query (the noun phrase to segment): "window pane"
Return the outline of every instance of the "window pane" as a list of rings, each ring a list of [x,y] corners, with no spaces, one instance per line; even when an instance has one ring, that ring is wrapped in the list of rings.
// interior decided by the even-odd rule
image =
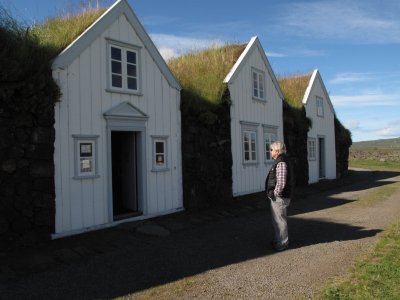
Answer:
[[[111,47],[111,58],[117,60],[121,61],[121,49],[113,47]]]
[[[245,158],[244,156],[245,161],[249,161],[250,157],[249,159],[249,152],[245,152],[244,154]]]
[[[256,153],[254,150],[252,153],[252,159],[251,157],[252,161],[256,161]]]
[[[111,65],[112,69],[112,73],[121,74],[122,74],[122,66],[121,62],[113,61],[112,61]]]
[[[122,76],[118,75],[114,75],[113,73],[112,78],[112,86],[115,87],[122,88]]]
[[[162,154],[157,154],[156,157],[156,164],[159,165],[164,165],[165,161],[165,156]]]
[[[157,154],[161,154],[164,153],[164,143],[162,142],[156,142],[156,152]]]
[[[127,62],[129,63],[136,64],[136,53],[131,51],[127,51]]]
[[[136,78],[128,77],[127,79],[128,89],[137,90],[137,80]]]
[[[136,65],[128,64],[127,65],[127,75],[130,76],[136,77]]]
[[[81,158],[80,161],[80,172],[83,173],[92,172],[93,170],[93,159],[91,158]]]

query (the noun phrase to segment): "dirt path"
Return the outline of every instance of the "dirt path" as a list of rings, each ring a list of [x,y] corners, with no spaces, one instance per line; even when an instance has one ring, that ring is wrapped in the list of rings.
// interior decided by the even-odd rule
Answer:
[[[172,283],[158,289],[131,295],[135,299],[146,298],[150,295],[156,296],[161,299],[169,298],[196,299],[220,298],[235,299],[313,299],[313,293],[317,291],[334,277],[346,273],[360,254],[365,252],[373,246],[377,240],[380,232],[389,224],[399,219],[400,215],[400,176],[388,178],[376,181],[383,185],[389,184],[397,187],[397,191],[386,200],[365,207],[357,205],[356,201],[371,194],[380,187],[357,187],[353,190],[340,192],[332,195],[318,195],[319,199],[313,199],[314,203],[320,201],[355,201],[345,205],[334,206],[330,208],[291,215],[289,223],[292,239],[292,249],[272,255],[267,255],[253,259],[211,270],[182,281]]]
[[[115,298],[144,299],[291,299],[312,298],[313,293],[335,276],[346,273],[357,257],[374,245],[385,226],[400,218],[400,172],[357,172],[331,189],[308,188],[300,198],[292,203],[289,212],[289,224],[291,248],[285,252],[275,253],[268,247],[272,235],[267,204],[263,198],[246,200],[245,204],[231,206],[196,214],[182,214],[149,221],[142,224],[135,223],[80,236],[55,241],[49,247],[32,252],[15,255],[12,259],[2,260],[5,264],[0,266],[0,273],[16,275],[9,280],[0,281],[0,295],[5,299],[111,299]],[[360,206],[361,201],[378,190],[394,185],[397,189],[388,199],[366,206]]]

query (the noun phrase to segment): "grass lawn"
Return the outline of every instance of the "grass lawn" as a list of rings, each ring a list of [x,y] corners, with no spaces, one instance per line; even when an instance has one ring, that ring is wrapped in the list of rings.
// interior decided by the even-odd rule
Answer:
[[[400,222],[390,226],[383,235],[373,251],[367,254],[357,262],[350,276],[346,278],[338,279],[339,282],[330,287],[326,288],[321,295],[322,299],[333,299],[337,300],[352,299],[400,299]]]
[[[360,168],[364,168],[374,170],[382,170],[391,171],[396,170],[400,171],[400,162],[379,161],[377,160],[349,160],[349,167]]]
[[[400,221],[386,228],[374,249],[361,257],[349,275],[337,278],[335,283],[323,290],[320,296],[321,299],[343,300],[352,299],[400,299]],[[349,163],[353,167],[361,167],[376,170],[384,170],[389,171],[396,170],[400,170],[400,164],[374,161],[353,161]],[[378,198],[387,197],[394,192],[393,186],[388,190],[382,190],[378,189],[379,195],[371,195],[367,198]]]

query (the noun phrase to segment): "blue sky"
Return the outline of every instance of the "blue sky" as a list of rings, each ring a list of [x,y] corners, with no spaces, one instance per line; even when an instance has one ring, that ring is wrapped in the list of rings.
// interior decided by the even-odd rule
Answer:
[[[191,1],[187,0],[129,0],[130,4],[164,57],[167,58],[213,45],[236,42],[245,43],[253,36],[258,35],[276,75],[285,75],[310,72],[315,68],[319,69],[338,117],[345,126],[351,130],[353,141],[360,141],[400,137],[400,1],[396,0],[305,0],[301,1],[287,0],[250,0],[246,1],[214,0]],[[0,0],[0,3],[16,17],[28,24],[39,22],[47,17],[57,15],[67,10],[78,9],[82,2],[87,3],[89,0]],[[108,6],[115,2],[111,0],[99,0],[100,4]],[[97,0],[92,0],[92,5],[96,4]]]

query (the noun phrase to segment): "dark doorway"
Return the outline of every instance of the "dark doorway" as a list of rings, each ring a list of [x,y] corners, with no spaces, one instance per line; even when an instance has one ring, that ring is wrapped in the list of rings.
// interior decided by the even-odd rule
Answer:
[[[114,220],[117,220],[130,217],[141,214],[138,209],[137,174],[137,133],[132,131],[111,131],[111,138],[112,164],[112,184],[113,206],[113,216]]]

